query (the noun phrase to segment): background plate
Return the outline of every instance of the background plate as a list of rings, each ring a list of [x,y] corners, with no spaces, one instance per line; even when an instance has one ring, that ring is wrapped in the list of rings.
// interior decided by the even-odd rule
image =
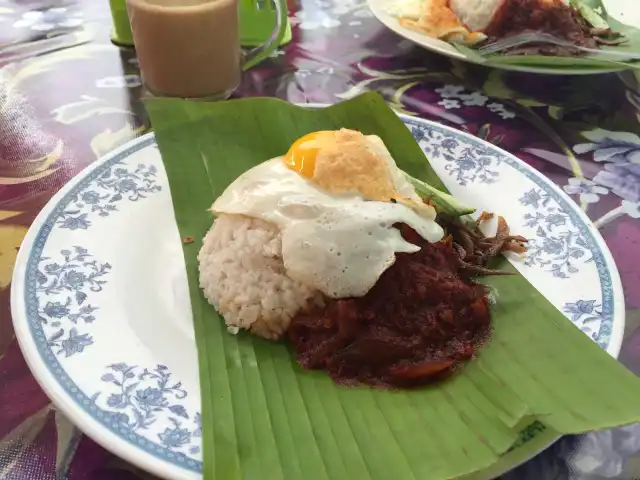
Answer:
[[[58,192],[36,218],[18,254],[12,287],[12,312],[16,334],[31,371],[58,408],[94,440],[121,457],[160,476],[173,479],[198,479],[202,475],[200,400],[197,359],[183,255],[165,171],[152,133],[129,143],[86,169]],[[451,193],[471,205],[504,215],[514,231],[531,239],[529,257],[513,263],[572,322],[612,355],[618,355],[624,329],[624,303],[619,276],[611,255],[597,231],[576,204],[546,178],[516,158],[476,137],[421,119],[402,117]],[[524,431],[518,446],[481,478],[500,473],[528,459],[555,439],[536,423]]]
[[[433,38],[400,25],[397,19],[386,12],[389,5],[394,3],[398,0],[367,0],[368,5],[377,19],[390,29],[399,35],[427,49],[452,58],[473,62],[447,42]],[[561,68],[520,66],[513,65],[501,65],[494,68],[534,73],[547,74],[575,75],[598,74],[626,70],[623,68],[600,69],[576,68],[565,67]],[[640,25],[640,7],[637,3],[633,5],[628,0],[603,0],[605,7],[610,15],[621,22],[630,25]]]

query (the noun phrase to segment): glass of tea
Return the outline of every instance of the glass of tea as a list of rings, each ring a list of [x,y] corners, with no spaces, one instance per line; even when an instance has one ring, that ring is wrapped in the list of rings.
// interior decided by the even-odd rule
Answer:
[[[272,36],[263,44],[243,55],[240,47],[239,26],[239,0],[126,0],[136,50],[145,86],[153,95],[198,99],[216,100],[228,98],[239,85],[242,70],[254,65],[267,56],[278,46],[286,27],[286,0],[275,0],[277,21]]]

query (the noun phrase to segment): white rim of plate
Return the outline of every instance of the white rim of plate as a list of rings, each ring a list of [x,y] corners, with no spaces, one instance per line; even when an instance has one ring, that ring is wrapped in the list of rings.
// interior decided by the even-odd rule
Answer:
[[[104,422],[89,412],[91,400],[78,389],[71,378],[66,380],[59,378],[67,376],[56,359],[38,346],[47,342],[41,329],[37,331],[37,323],[29,319],[27,302],[29,291],[25,286],[34,256],[34,251],[43,249],[57,213],[66,198],[83,188],[84,184],[112,164],[155,142],[155,136],[152,131],[127,143],[87,167],[73,178],[55,194],[37,216],[24,239],[17,257],[12,280],[11,309],[15,333],[26,361],[35,378],[54,404],[85,433],[95,441],[118,456],[148,471],[165,478],[200,478],[201,462],[185,459],[178,463],[158,454],[157,448],[145,448],[110,429]],[[502,152],[504,161],[551,194],[554,200],[566,210],[586,240],[598,269],[602,292],[602,321],[598,336],[605,334],[610,330],[610,338],[605,350],[614,357],[618,357],[625,329],[625,304],[621,281],[613,258],[601,235],[586,216],[568,196],[546,177],[513,155],[467,133],[431,121],[399,114],[405,125],[435,129],[447,135],[462,137],[467,142]],[[308,108],[322,108],[329,105],[303,104]],[[81,400],[76,397],[86,397]]]

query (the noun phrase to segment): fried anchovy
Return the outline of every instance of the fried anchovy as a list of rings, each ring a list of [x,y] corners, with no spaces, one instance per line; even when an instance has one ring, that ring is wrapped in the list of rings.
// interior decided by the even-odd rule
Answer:
[[[472,265],[465,262],[461,261],[460,266],[463,270],[480,275],[514,275],[514,272],[508,272],[500,270],[492,269],[476,265]]]

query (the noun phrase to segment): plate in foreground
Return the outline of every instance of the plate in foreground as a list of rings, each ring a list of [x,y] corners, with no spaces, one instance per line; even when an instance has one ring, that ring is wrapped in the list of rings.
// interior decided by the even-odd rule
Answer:
[[[153,133],[131,142],[87,168],[55,195],[35,220],[18,254],[12,289],[12,312],[17,337],[32,372],[58,408],[88,435],[114,453],[143,468],[165,478],[191,480],[201,478],[202,460],[198,365],[181,241],[175,221],[167,178]],[[624,329],[624,302],[619,276],[612,258],[599,233],[576,204],[546,178],[510,154],[473,136],[421,119],[401,117],[453,194],[468,204],[504,215],[514,231],[530,239],[530,249],[526,258],[513,264],[576,326],[614,356],[618,354]],[[486,477],[504,472],[531,457],[555,439],[538,423],[524,430],[519,444],[490,471],[482,474]]]

